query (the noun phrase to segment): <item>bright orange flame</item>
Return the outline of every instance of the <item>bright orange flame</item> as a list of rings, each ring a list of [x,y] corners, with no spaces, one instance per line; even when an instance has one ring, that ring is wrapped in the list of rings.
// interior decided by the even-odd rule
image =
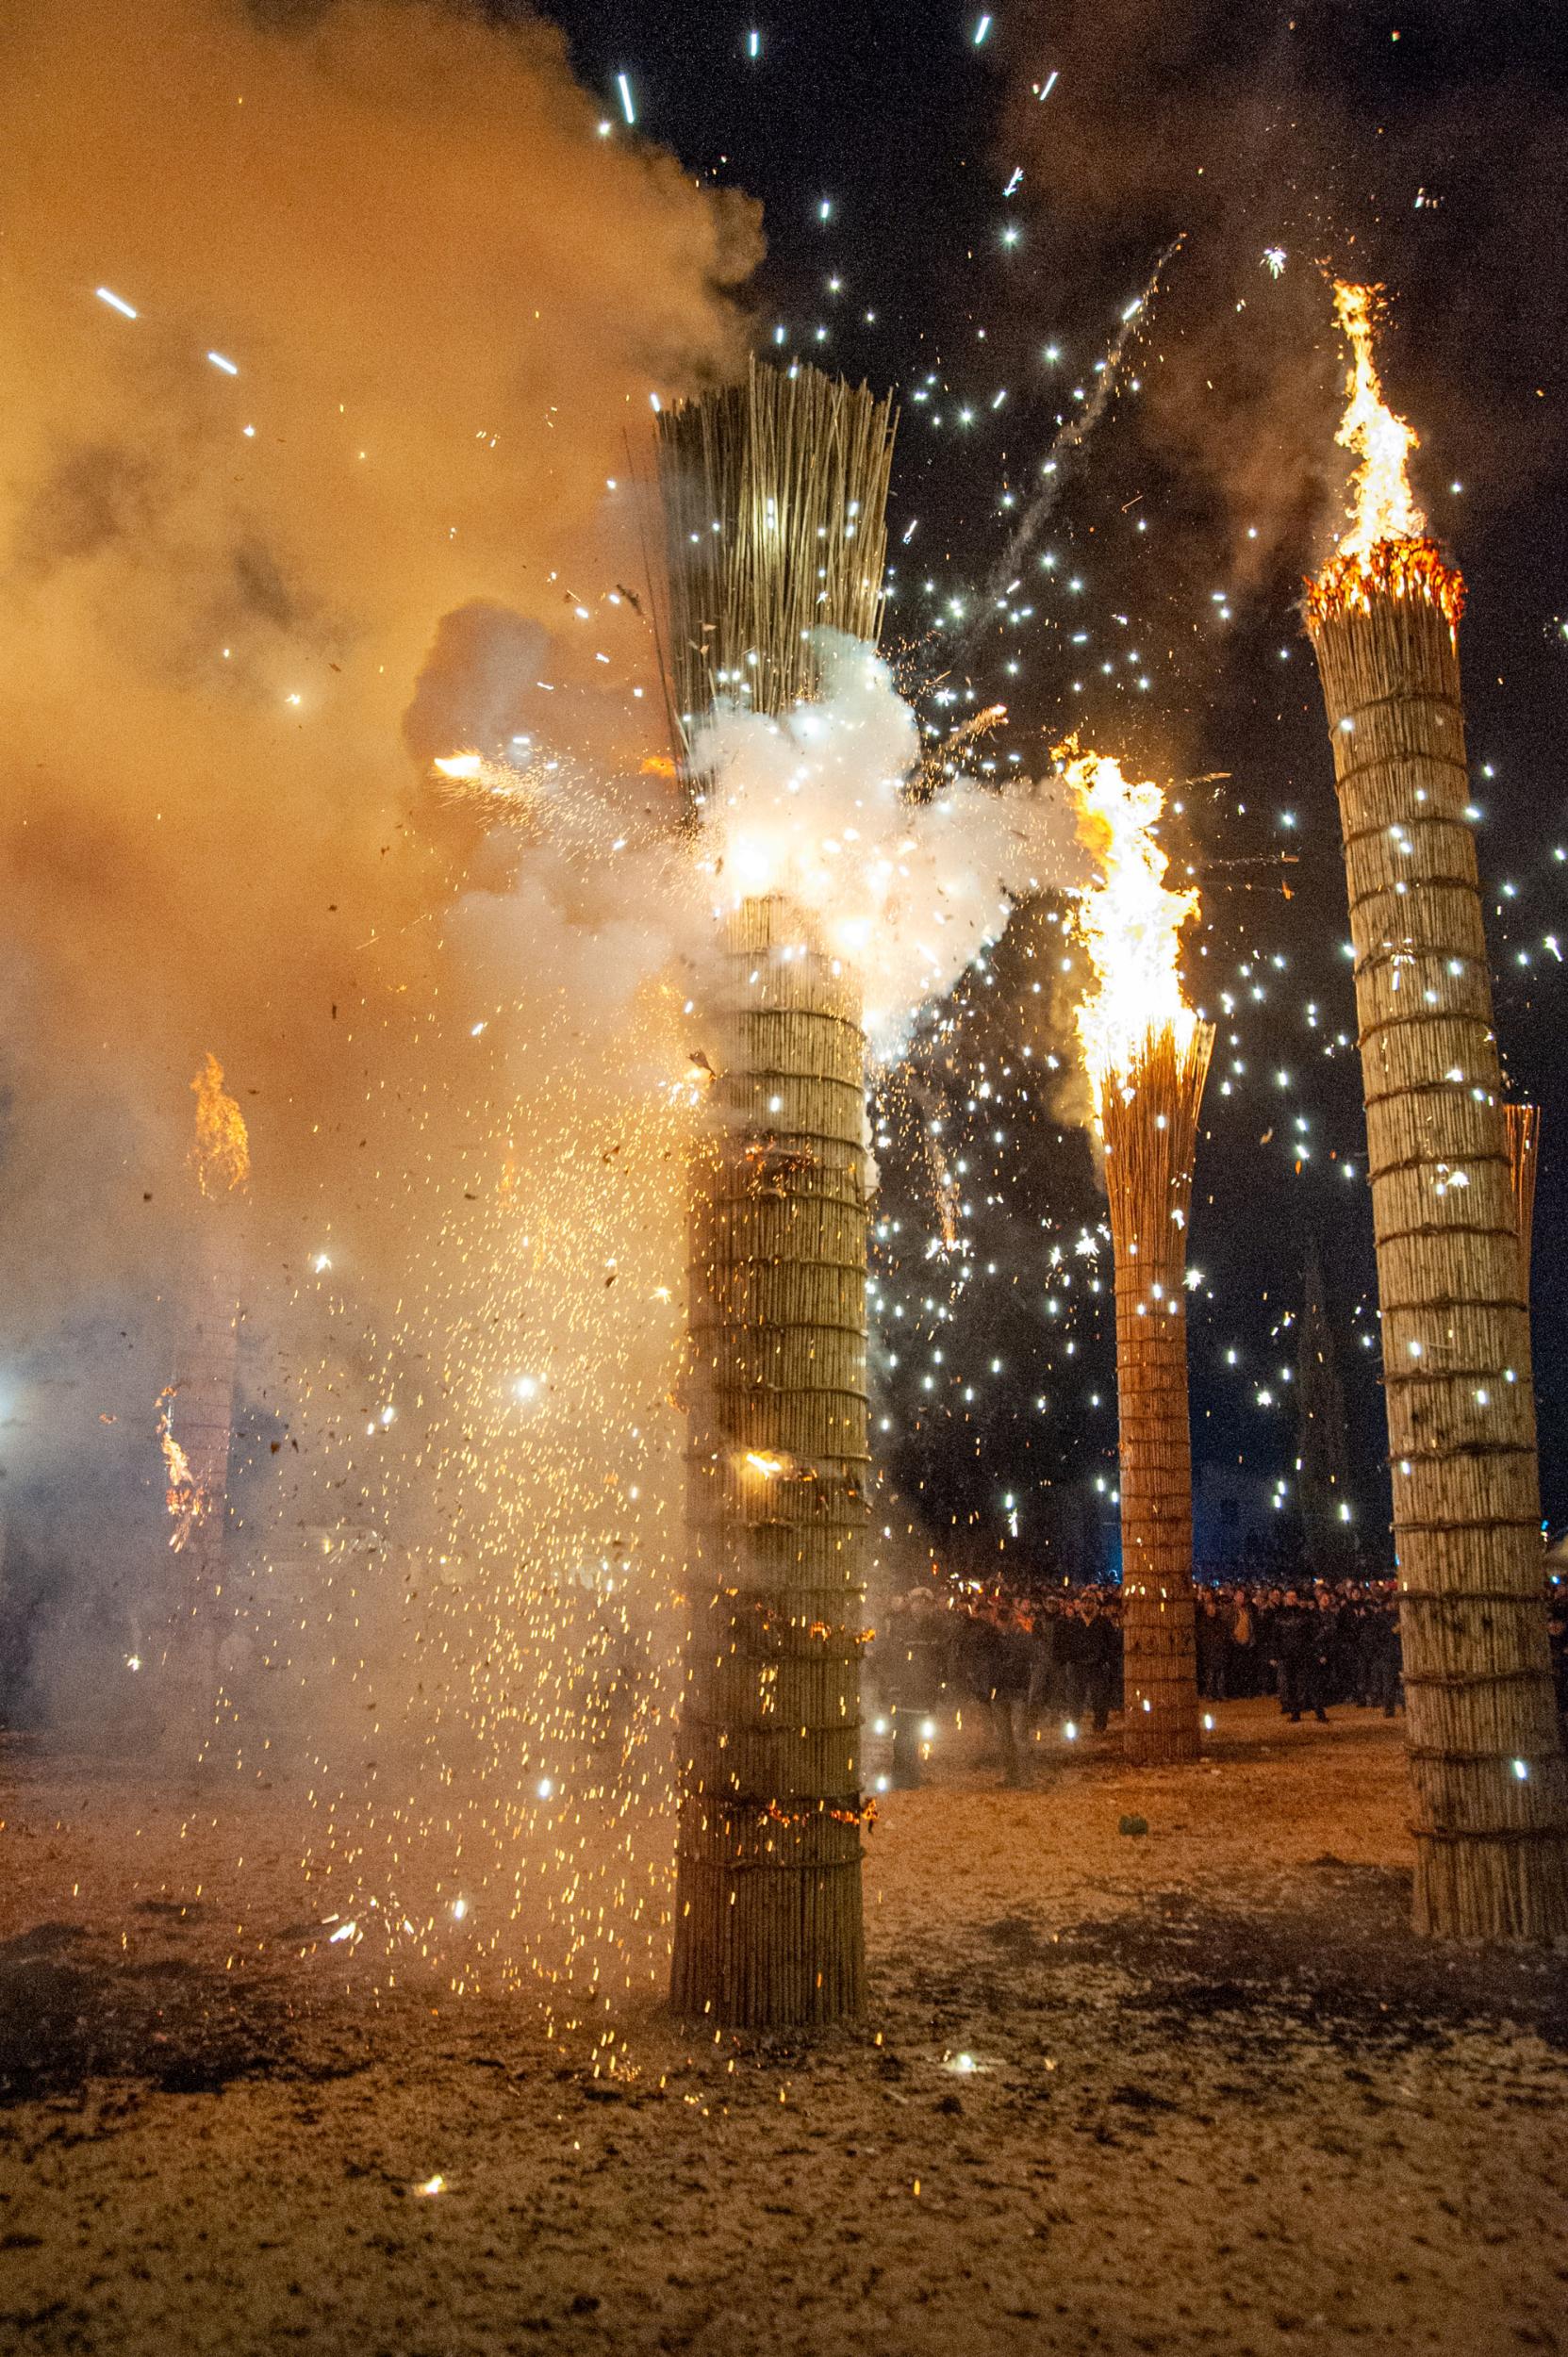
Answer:
[[[248,1133],[237,1101],[223,1090],[223,1068],[209,1050],[203,1067],[190,1085],[197,1097],[195,1136],[190,1155],[202,1194],[212,1199],[246,1183],[250,1169]]]
[[[168,1543],[174,1552],[184,1551],[197,1524],[205,1518],[210,1500],[197,1480],[186,1453],[173,1431],[172,1404],[179,1386],[171,1383],[158,1394],[157,1426],[159,1444],[165,1466],[165,1501],[168,1513],[175,1524]]]
[[[1333,555],[1307,585],[1306,618],[1313,631],[1333,613],[1368,609],[1372,593],[1426,597],[1456,629],[1465,599],[1462,578],[1426,535],[1426,518],[1411,493],[1408,474],[1409,454],[1420,445],[1416,431],[1386,406],[1373,352],[1374,334],[1382,288],[1335,280],[1333,287],[1336,319],[1351,343],[1352,364],[1346,378],[1347,405],[1335,439],[1357,455],[1347,529]]]
[[[1154,783],[1128,782],[1115,760],[1068,745],[1061,749],[1080,838],[1092,856],[1097,879],[1082,894],[1074,920],[1074,931],[1088,951],[1098,986],[1081,1001],[1075,1016],[1085,1064],[1098,1099],[1107,1085],[1131,1070],[1147,1040],[1169,1028],[1180,1054],[1190,1046],[1199,1019],[1183,996],[1179,966],[1180,931],[1200,906],[1197,890],[1174,891],[1164,882],[1169,860],[1151,832],[1164,808],[1164,795]]]
[[[1374,329],[1382,288],[1335,280],[1333,293],[1337,321],[1351,344],[1352,363],[1346,381],[1347,407],[1336,436],[1337,443],[1357,454],[1348,530],[1339,542],[1339,555],[1367,557],[1380,541],[1422,539],[1427,519],[1413,498],[1408,477],[1408,456],[1420,445],[1417,432],[1386,406],[1373,352]]]

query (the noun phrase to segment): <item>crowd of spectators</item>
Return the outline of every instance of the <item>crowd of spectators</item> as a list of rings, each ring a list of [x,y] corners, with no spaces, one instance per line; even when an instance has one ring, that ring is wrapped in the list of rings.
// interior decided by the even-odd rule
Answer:
[[[928,1583],[895,1600],[878,1633],[871,1656],[872,1688],[893,1735],[892,1784],[917,1784],[939,1715],[969,1711],[985,1717],[1007,1781],[1020,1782],[1027,1747],[1047,1731],[1072,1739],[1106,1733],[1112,1715],[1123,1707],[1122,1596],[1109,1584],[1032,1593]],[[1397,1591],[1392,1579],[1297,1586],[1198,1582],[1196,1629],[1197,1689],[1207,1703],[1272,1694],[1288,1719],[1326,1721],[1329,1707],[1350,1706],[1395,1715],[1402,1701]]]

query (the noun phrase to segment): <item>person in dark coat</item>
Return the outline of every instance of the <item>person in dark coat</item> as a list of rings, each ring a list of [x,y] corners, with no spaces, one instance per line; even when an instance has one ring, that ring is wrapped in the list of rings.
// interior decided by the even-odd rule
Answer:
[[[1392,1595],[1376,1603],[1367,1612],[1363,1641],[1365,1694],[1368,1706],[1380,1707],[1385,1718],[1393,1718],[1400,1697],[1402,1663],[1397,1598]]]
[[[996,1603],[990,1615],[986,1657],[989,1690],[987,1700],[1006,1784],[1018,1787],[1023,1781],[1023,1744],[1027,1738],[1027,1711],[1033,1662],[1031,1636],[1006,1598]]]
[[[1227,1676],[1228,1693],[1237,1697],[1252,1697],[1261,1690],[1260,1660],[1261,1656],[1260,1626],[1257,1607],[1248,1590],[1237,1591],[1230,1600]]]
[[[1097,1734],[1106,1733],[1121,1656],[1121,1629],[1102,1608],[1098,1597],[1091,1591],[1081,1599],[1068,1638],[1069,1710],[1072,1720],[1080,1724],[1088,1720]]]
[[[1032,1637],[1032,1665],[1027,1714],[1032,1731],[1036,1725],[1058,1722],[1066,1712],[1065,1618],[1060,1602],[1053,1597],[1046,1599],[1034,1614]]]
[[[1558,1715],[1568,1730],[1568,1608],[1560,1591],[1553,1589],[1548,1599],[1548,1640]]]
[[[1081,1716],[1088,1649],[1084,1625],[1083,1600],[1077,1597],[1063,1617],[1057,1646],[1062,1667],[1062,1708],[1065,1723],[1075,1725]]]
[[[1313,1619],[1313,1632],[1309,1653],[1309,1671],[1304,1701],[1320,1722],[1327,1722],[1327,1705],[1344,1699],[1338,1682],[1343,1656],[1341,1599],[1330,1590],[1321,1587],[1308,1608]]]
[[[1305,1607],[1294,1588],[1285,1591],[1282,1605],[1271,1617],[1270,1654],[1278,1671],[1280,1711],[1294,1723],[1298,1723],[1304,1707],[1312,1707],[1320,1722],[1327,1716],[1321,1698],[1321,1642],[1316,1611]]]
[[[1360,1703],[1365,1700],[1362,1673],[1362,1642],[1364,1599],[1345,1589],[1333,1597],[1332,1635],[1329,1649],[1326,1701],[1331,1704]]]
[[[922,1784],[923,1725],[940,1703],[947,1650],[941,1614],[932,1591],[917,1588],[893,1607],[877,1649],[881,1690],[892,1725],[891,1782],[895,1789],[915,1789]]]
[[[1197,1681],[1199,1694],[1204,1700],[1218,1701],[1226,1699],[1230,1644],[1230,1630],[1214,1591],[1206,1589],[1197,1601],[1195,1622]]]

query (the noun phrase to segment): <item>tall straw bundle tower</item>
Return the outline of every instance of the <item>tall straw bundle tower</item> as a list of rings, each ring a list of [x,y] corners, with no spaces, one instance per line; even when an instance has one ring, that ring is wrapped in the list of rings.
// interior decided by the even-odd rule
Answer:
[[[860,977],[831,953],[810,914],[779,891],[740,898],[721,918],[708,1136],[695,1174],[691,1243],[688,1544],[693,1625],[683,1726],[672,2002],[682,2013],[755,2028],[825,2022],[864,2010],[858,1663],[868,1525],[865,1049]],[[814,371],[753,368],[747,383],[661,417],[658,467],[667,530],[666,660],[683,775],[700,814],[703,781],[688,762],[695,733],[717,701],[776,716],[817,689],[813,631],[827,626],[872,640],[881,622],[892,424],[891,405]]]
[[[1185,1308],[1186,1239],[1199,1106],[1215,1034],[1183,999],[1177,963],[1180,930],[1198,906],[1197,892],[1174,893],[1163,882],[1167,862],[1151,834],[1164,801],[1157,786],[1129,783],[1114,760],[1073,753],[1065,772],[1097,877],[1081,903],[1076,928],[1089,949],[1098,987],[1079,1007],[1078,1025],[1103,1147],[1114,1260],[1125,1657],[1126,1757],[1136,1765],[1193,1760],[1199,1749],[1192,1564],[1192,1502]]]
[[[1352,529],[1308,589],[1305,610],[1325,693],[1345,843],[1377,1254],[1416,1844],[1415,1927],[1435,1936],[1548,1937],[1568,1931],[1568,1788],[1553,1702],[1545,1622],[1528,1319],[1468,799],[1457,635],[1463,584],[1425,534],[1404,471],[1414,433],[1384,406],[1370,347],[1376,288],[1339,285],[1335,307],[1354,348],[1349,406],[1338,438],[1360,455]]]

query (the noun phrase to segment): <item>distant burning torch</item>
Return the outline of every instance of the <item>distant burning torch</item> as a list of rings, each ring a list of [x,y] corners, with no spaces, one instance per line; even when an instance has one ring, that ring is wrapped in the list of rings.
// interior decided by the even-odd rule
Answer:
[[[1077,1024],[1101,1139],[1114,1254],[1126,1709],[1125,1756],[1136,1765],[1196,1759],[1199,1747],[1192,1562],[1192,1511],[1185,1293],[1186,1235],[1200,1102],[1214,1034],[1185,999],[1179,970],[1180,931],[1198,909],[1197,891],[1175,892],[1164,882],[1168,859],[1152,833],[1164,803],[1157,785],[1129,783],[1114,761],[1069,747],[1065,776],[1096,877],[1080,903],[1074,930],[1088,950],[1097,984],[1078,1008]]]

